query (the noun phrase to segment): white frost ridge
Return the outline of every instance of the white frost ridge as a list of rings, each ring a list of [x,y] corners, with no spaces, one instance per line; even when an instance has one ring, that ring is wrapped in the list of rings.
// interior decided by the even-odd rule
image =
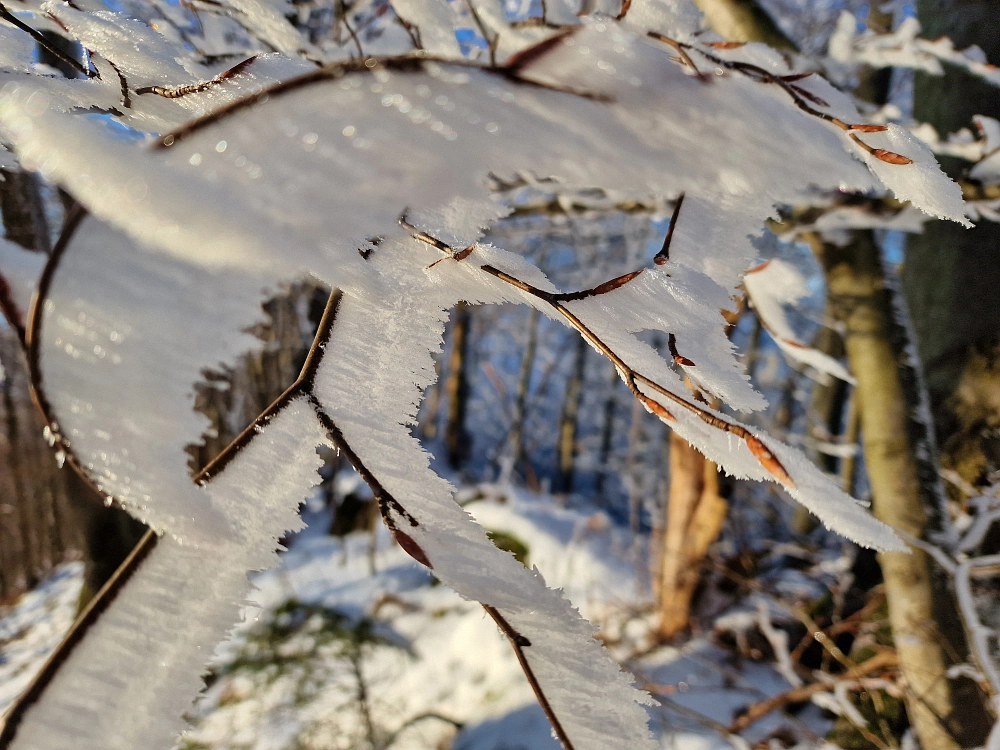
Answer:
[[[458,301],[526,303],[579,330],[615,364],[638,398],[699,449],[734,475],[778,482],[829,526],[865,546],[901,550],[901,542],[797,452],[697,403],[675,368],[635,336],[645,330],[674,335],[678,366],[702,389],[745,411],[764,405],[738,366],[718,315],[755,254],[751,241],[778,204],[795,204],[816,187],[863,191],[876,187],[872,174],[843,150],[862,155],[880,179],[926,211],[962,221],[962,204],[921,145],[897,131],[855,133],[870,149],[864,152],[844,131],[796,106],[784,88],[732,72],[706,83],[675,59],[672,48],[603,19],[584,24],[506,76],[463,63],[379,61],[324,71],[151,147],[123,141],[104,124],[64,114],[72,106],[58,89],[9,74],[0,101],[0,124],[23,164],[59,182],[92,212],[79,227],[47,294],[41,352],[44,385],[64,438],[104,489],[164,535],[160,546],[26,718],[14,748],[63,749],[70,726],[78,750],[168,749],[199,681],[198,672],[247,593],[245,571],[272,564],[277,539],[297,522],[294,511],[318,479],[315,447],[330,440],[331,425],[395,503],[384,511],[450,587],[495,609],[526,642],[525,656],[575,748],[653,748],[641,703],[647,701],[592,638],[592,628],[540,576],[497,549],[452,498],[453,487],[429,471],[428,456],[408,433],[423,389],[434,378],[430,353],[440,346],[446,311]],[[684,194],[668,263],[648,266],[604,293],[564,298],[536,267],[504,249],[477,244],[484,229],[506,213],[486,187],[490,174],[554,177],[569,189],[594,188],[670,201]],[[197,441],[205,422],[192,413],[191,385],[202,371],[243,349],[242,331],[258,317],[262,288],[309,273],[344,293],[308,397],[297,397],[205,488],[191,483],[182,446]],[[265,34],[288,53],[299,43],[260,3],[239,3]],[[158,67],[126,55],[114,35],[104,37],[104,54],[151,77]],[[180,113],[151,100],[122,117],[167,123]],[[225,82],[223,105],[255,90],[251,77]],[[115,18],[107,14],[80,25],[93,35]],[[111,650],[123,672],[112,679],[105,670]],[[191,591],[182,603],[173,592],[187,575]],[[83,81],[102,97],[112,95],[109,86]],[[412,230],[397,222],[407,207]]]

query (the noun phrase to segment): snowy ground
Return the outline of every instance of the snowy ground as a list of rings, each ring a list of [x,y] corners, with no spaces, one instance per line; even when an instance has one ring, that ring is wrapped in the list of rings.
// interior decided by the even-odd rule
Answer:
[[[478,604],[464,601],[401,551],[380,524],[375,538],[361,532],[339,539],[324,535],[327,513],[317,513],[276,569],[256,576],[258,608],[248,609],[246,621],[219,650],[206,693],[191,713],[193,727],[179,745],[185,750],[312,750],[453,748],[457,750],[557,750],[557,745],[506,640]],[[551,497],[487,486],[459,493],[467,508],[488,529],[516,539],[527,548],[528,563],[541,569],[551,585],[562,587],[641,682],[657,691],[665,704],[650,707],[651,727],[667,749],[692,750],[747,746],[719,731],[739,708],[789,687],[772,665],[743,663],[738,669],[727,663],[728,653],[701,636],[680,647],[649,648],[646,636],[652,623],[647,586],[631,534],[591,506],[562,507]],[[80,584],[80,564],[64,566],[0,621],[0,707],[5,708],[24,687],[71,621]],[[822,736],[829,724],[810,706],[795,719],[775,717],[756,726],[748,738],[763,738],[783,720]]]
[[[83,564],[78,561],[60,565],[49,578],[33,590],[22,597],[17,606],[5,611],[0,608],[0,714],[4,713],[17,696],[26,689],[48,655],[58,644],[72,623],[75,615],[82,584]]]

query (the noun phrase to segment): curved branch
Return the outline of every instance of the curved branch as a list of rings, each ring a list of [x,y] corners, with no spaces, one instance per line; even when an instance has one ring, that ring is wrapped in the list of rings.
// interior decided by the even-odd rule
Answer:
[[[554,43],[568,34],[571,30],[542,41],[518,53],[506,65],[493,67],[466,59],[456,59],[416,52],[399,56],[361,58],[330,65],[275,84],[267,88],[231,102],[187,123],[155,140],[152,147],[156,149],[170,148],[177,142],[234,113],[277,96],[320,81],[339,79],[350,73],[369,72],[380,68],[402,72],[422,70],[425,63],[439,63],[496,74],[513,83],[567,94],[596,101],[611,102],[610,98],[603,94],[555,85],[527,77],[523,73],[523,67],[552,48]],[[163,91],[176,91],[180,89],[163,89]]]
[[[0,750],[7,750],[14,739],[18,728],[28,709],[36,703],[62,666],[67,661],[73,650],[83,639],[88,631],[110,606],[134,573],[157,544],[158,536],[153,530],[148,530],[128,556],[82,611],[57,647],[49,656],[26,690],[17,699],[5,715],[0,726]]]
[[[238,63],[210,80],[188,85],[175,87],[168,87],[152,86],[140,88],[135,91],[136,95],[153,94],[170,99],[180,98],[187,95],[200,92],[219,84],[228,79],[234,77],[251,65],[257,58],[257,54]],[[128,93],[124,88],[125,84],[122,78],[123,93]]]
[[[613,363],[632,394],[653,413],[668,423],[677,420],[663,405],[640,390],[639,383],[693,414],[709,426],[740,438],[765,470],[780,483],[794,489],[795,482],[774,453],[744,426],[734,423],[671,391],[629,365],[564,304],[564,300],[577,300],[607,293],[622,286],[640,274],[641,270],[611,280],[588,290],[567,294],[547,292],[488,264],[482,264],[479,269],[544,302],[557,312],[595,348]],[[398,222],[416,239],[434,247],[456,260],[470,255],[463,250],[457,251],[438,239],[418,230],[409,224],[405,210]],[[669,251],[669,239],[672,233],[668,233],[668,240],[659,254],[667,255]],[[678,354],[675,345],[671,354],[680,359],[690,361]],[[674,224],[679,210],[675,209]]]
[[[31,36],[37,44],[49,53],[85,76],[89,78],[95,77],[95,73],[54,45],[41,33],[23,22],[13,14],[0,1],[0,17]]]
[[[69,443],[61,433],[44,390],[43,379],[40,364],[40,343],[44,306],[53,279],[65,252],[76,231],[89,212],[81,205],[76,202],[67,213],[62,232],[47,261],[39,281],[38,289],[33,297],[25,330],[24,344],[27,358],[30,392],[32,400],[44,420],[47,438],[51,447],[62,453],[62,458],[90,489],[107,502],[120,505],[117,500],[108,495],[92,478]]]
[[[845,132],[852,141],[875,158],[887,163],[898,165],[912,164],[913,160],[900,154],[882,149],[872,147],[860,139],[856,132],[883,132],[888,130],[887,126],[866,124],[849,124],[834,116],[815,109],[806,102],[808,100],[819,106],[829,106],[826,102],[794,83],[811,74],[794,74],[786,76],[778,76],[754,64],[738,61],[728,61],[710,53],[698,46],[678,41],[658,32],[650,31],[646,35],[670,46],[677,51],[685,64],[691,68],[700,79],[704,75],[689,57],[688,50],[695,51],[714,64],[731,71],[738,72],[755,81],[776,85],[786,92],[791,98],[796,107],[810,115],[831,123]],[[730,48],[732,43],[723,43],[715,46],[722,48]]]

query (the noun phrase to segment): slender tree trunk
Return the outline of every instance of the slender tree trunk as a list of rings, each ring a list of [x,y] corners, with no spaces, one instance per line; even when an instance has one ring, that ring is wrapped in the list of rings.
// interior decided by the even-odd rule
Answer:
[[[813,385],[808,412],[808,435],[815,441],[826,442],[839,435],[848,391],[845,381],[827,376],[828,382],[818,382]],[[838,359],[844,356],[844,346],[839,334],[827,327],[822,327],[813,343],[816,349]],[[815,527],[817,522],[815,517],[801,505],[796,508],[792,528],[799,534],[809,534]],[[838,469],[838,458],[812,447],[810,458],[826,472],[832,474]],[[827,317],[831,317],[828,304]]]
[[[63,552],[68,548],[61,538],[66,533],[57,528],[57,523],[79,524],[83,531],[67,535],[84,553],[85,570],[81,606],[97,590],[125,558],[142,535],[144,527],[118,508],[105,506],[103,499],[69,470],[57,469],[55,457],[43,440],[41,421],[30,402],[25,365],[18,354],[12,354],[3,361],[9,375],[4,387],[5,437],[9,447],[6,460],[15,493],[13,497],[16,516],[20,519],[21,555],[26,566],[23,581],[29,588],[55,564],[62,561]],[[51,249],[48,225],[38,179],[34,174],[23,172],[5,172],[0,187],[0,209],[7,238],[30,250],[46,253]],[[25,384],[15,391],[15,381]]]
[[[666,525],[660,553],[659,580],[660,617],[657,634],[661,640],[670,640],[688,627],[691,602],[700,577],[700,564],[720,532],[726,516],[728,504],[720,495],[718,467],[676,434],[671,431],[670,444],[670,486]]]
[[[584,337],[576,337],[575,354],[572,372],[566,386],[565,397],[560,422],[557,449],[557,489],[567,493],[572,492],[576,453],[576,440],[579,412],[582,395],[587,351],[589,347]]]
[[[614,439],[614,425],[617,408],[616,392],[620,379],[617,371],[612,365],[611,372],[611,378],[604,406],[598,460],[598,468],[595,487],[597,496],[602,496],[604,492],[609,468]]]
[[[51,249],[48,226],[43,203],[40,196],[37,176],[32,172],[0,170],[0,206],[6,239],[27,249],[47,254]]]
[[[525,439],[524,422],[526,415],[527,399],[530,387],[531,377],[534,368],[539,320],[539,311],[533,307],[530,312],[527,330],[527,340],[524,353],[522,357],[515,403],[515,409],[510,438],[515,465],[524,464],[526,458],[525,453]]]
[[[777,49],[797,50],[796,46],[784,33],[771,17],[756,0],[695,0],[713,30],[727,40],[748,42],[749,41],[764,42]]]
[[[451,349],[449,358],[447,379],[444,385],[445,398],[447,405],[447,418],[445,428],[445,441],[448,463],[453,468],[459,468],[469,456],[470,440],[465,428],[465,419],[468,396],[468,367],[467,360],[469,332],[471,317],[468,306],[464,301],[456,304],[451,334]]]
[[[1000,276],[1000,224],[985,220],[969,231],[951,222],[936,221],[925,224],[924,233],[909,238],[902,275],[903,288],[917,336],[918,350],[928,387],[944,463],[975,485],[983,482],[988,474],[1000,466],[984,447],[979,430],[1000,424],[1000,414],[988,402],[963,406],[962,390],[995,390],[1000,387],[1000,375],[986,373],[976,366],[979,358],[996,359],[1000,351]],[[1000,89],[947,65],[943,76],[916,75],[914,94],[914,117],[935,127],[942,137],[963,127],[973,128],[972,115],[980,114],[1000,119]],[[917,0],[917,10],[925,38],[947,35],[959,50],[977,44],[991,63],[1000,63],[1000,9],[994,0]],[[940,160],[950,175],[959,178],[967,164],[951,157]]]
[[[876,516],[888,524],[919,538],[923,535],[926,520],[916,462],[910,442],[907,402],[899,376],[897,358],[888,333],[892,309],[884,289],[884,277],[878,248],[871,232],[856,232],[854,240],[843,249],[824,244],[821,257],[827,274],[828,298],[837,316],[846,324],[845,345],[851,368],[856,377],[865,457]],[[939,632],[935,624],[934,600],[927,555],[918,549],[911,553],[891,552],[878,555],[885,581],[893,637],[908,686],[906,701],[908,714],[925,750],[959,750],[945,723],[953,708]]]

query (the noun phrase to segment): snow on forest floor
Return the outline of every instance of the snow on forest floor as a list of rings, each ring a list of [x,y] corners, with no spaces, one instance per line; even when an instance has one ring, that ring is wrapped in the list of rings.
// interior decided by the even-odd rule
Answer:
[[[178,746],[183,750],[339,750],[358,749],[559,750],[508,643],[477,603],[465,601],[409,558],[378,523],[376,534],[355,533],[339,538],[326,535],[329,512],[311,514],[311,525],[295,539],[279,567],[255,577],[257,607],[247,608],[247,619],[218,650],[205,694],[191,712],[193,726]],[[459,500],[503,545],[515,549],[543,572],[549,585],[561,587],[644,685],[654,687],[666,701],[650,708],[651,727],[667,749],[704,750],[734,746],[718,730],[742,707],[788,688],[788,684],[770,664],[743,662],[737,670],[709,636],[697,637],[682,646],[651,649],[646,637],[654,623],[646,578],[638,569],[632,534],[595,507],[578,503],[564,508],[552,497],[487,485],[459,492]],[[0,711],[8,706],[70,625],[79,591],[82,565],[65,565],[0,620]],[[831,725],[810,705],[794,720],[821,737]],[[773,716],[747,733],[751,741],[767,735],[781,719]]]
[[[34,589],[23,596],[15,607],[0,610],[0,716],[4,713],[21,692],[25,690],[50,653],[58,644],[73,622],[76,612],[83,580],[83,563],[71,562],[58,566],[51,576]]]

